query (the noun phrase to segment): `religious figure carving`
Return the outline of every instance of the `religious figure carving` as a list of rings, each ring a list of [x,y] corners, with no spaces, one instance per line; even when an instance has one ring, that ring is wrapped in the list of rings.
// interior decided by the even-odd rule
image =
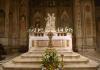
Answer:
[[[55,15],[53,12],[51,16],[48,12],[47,16],[48,17],[44,19],[47,21],[45,31],[47,32],[51,32],[49,31],[55,32],[55,18],[56,20]]]

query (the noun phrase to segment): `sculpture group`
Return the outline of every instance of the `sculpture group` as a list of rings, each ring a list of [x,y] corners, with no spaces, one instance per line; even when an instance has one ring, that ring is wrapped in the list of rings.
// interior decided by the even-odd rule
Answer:
[[[45,31],[48,32],[52,31],[53,33],[55,30],[55,24],[56,18],[54,13],[50,14],[49,12],[47,15],[47,18],[45,18],[46,22],[46,26]]]

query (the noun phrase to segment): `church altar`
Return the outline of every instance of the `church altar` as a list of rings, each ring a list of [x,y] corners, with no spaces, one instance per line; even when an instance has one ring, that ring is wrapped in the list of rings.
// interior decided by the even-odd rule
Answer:
[[[52,37],[52,47],[57,47],[57,48],[61,48],[62,47],[68,50],[68,51],[72,51],[72,36],[71,33],[64,33],[64,32],[60,32],[59,34],[58,32],[53,32],[54,33],[54,36]],[[41,32],[36,32],[34,33],[33,31],[32,33],[29,34],[29,51],[32,51],[32,49],[34,49],[34,47],[48,47],[49,44],[48,43],[49,43],[49,39],[47,35],[47,32],[41,33]],[[37,33],[37,34],[36,33]]]
[[[46,26],[44,31],[43,28],[33,28],[29,33],[29,51],[33,50],[34,47],[49,47],[49,46],[51,43],[53,48],[54,47],[61,48],[62,47],[70,51],[72,51],[72,31],[71,33],[72,29],[70,28],[65,28],[65,31],[62,27],[62,29],[57,28],[59,29],[56,29],[55,22],[56,22],[56,18],[54,13],[50,14],[52,13],[47,13],[47,17],[45,18],[46,22]],[[50,32],[53,34],[52,39],[51,41],[49,36],[48,35],[48,34]]]
[[[42,55],[44,51],[44,49],[50,47],[48,48],[54,47],[52,48],[56,48],[57,52],[58,52],[59,58],[60,59],[64,60],[63,61],[64,65],[64,70],[92,70],[90,69],[95,70],[97,70],[97,68],[99,64],[91,60],[84,57],[79,54],[73,52],[72,49],[72,29],[66,29],[64,32],[64,29],[58,30],[60,29],[56,30],[55,23],[55,17],[53,13],[52,15],[48,13],[47,21],[45,29],[45,31],[38,28],[31,29],[29,32],[29,50],[28,52],[21,55],[12,59],[9,61],[8,61],[1,66],[3,66],[3,70],[41,70],[41,63]],[[62,57],[60,57],[60,55],[64,54],[62,55],[65,55],[63,57],[65,59],[62,59]],[[39,31],[40,30],[42,31]]]

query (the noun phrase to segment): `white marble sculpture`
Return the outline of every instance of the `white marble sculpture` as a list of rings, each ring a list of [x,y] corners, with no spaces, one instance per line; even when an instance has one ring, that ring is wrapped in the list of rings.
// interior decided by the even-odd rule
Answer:
[[[47,32],[51,32],[49,31],[55,32],[55,24],[56,18],[54,13],[53,12],[51,16],[49,12],[47,15],[47,18],[45,18],[46,22],[46,26],[45,31]]]

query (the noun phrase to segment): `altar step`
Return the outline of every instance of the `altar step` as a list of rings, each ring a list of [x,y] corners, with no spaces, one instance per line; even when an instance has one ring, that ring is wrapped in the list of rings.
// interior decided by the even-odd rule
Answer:
[[[34,52],[31,51],[26,54],[44,54],[44,52],[42,51],[32,51]],[[61,51],[56,52],[59,54],[68,54],[66,53],[71,54],[74,52]]]
[[[9,66],[8,64],[4,64],[6,65],[2,68],[5,70],[41,70],[41,64],[19,64],[17,65],[13,63],[9,62]],[[88,63],[84,64],[77,64],[79,63],[75,64],[68,64],[64,65],[64,69],[62,70],[97,70],[97,68],[98,64],[93,61],[89,61]],[[6,67],[5,68],[5,66],[6,66]]]
[[[41,70],[41,66],[42,56],[44,52],[44,50],[42,49],[34,49],[34,50],[23,54],[11,60],[6,63],[3,64],[3,69],[6,70]],[[62,70],[97,70],[98,65],[99,64],[85,57],[80,55],[80,54],[75,53],[71,51],[66,51],[66,49],[64,49],[64,51],[61,49],[57,49],[60,62],[61,60],[61,54],[65,55],[64,56],[64,60],[63,58],[64,62],[64,69]]]
[[[23,64],[25,63],[30,64],[28,63],[32,64],[36,64],[34,63],[39,64],[40,64],[42,60],[41,58],[24,58],[18,57],[12,60],[12,61],[17,64],[19,63],[23,63]],[[65,59],[63,59],[65,64],[72,63],[86,63],[90,60],[86,59],[88,58],[83,57],[76,59],[75,58],[69,59],[63,58]],[[58,59],[61,61],[61,58]]]
[[[28,52],[32,53],[30,52],[36,52],[41,51],[39,52],[43,52],[49,47],[37,47],[35,48],[36,47],[32,48],[32,50]],[[71,53],[72,51],[71,49],[69,52],[68,48],[64,47],[55,47],[53,48],[57,50],[57,52],[67,52]]]
[[[44,53],[41,53],[35,52],[33,53],[26,53],[21,55],[22,58],[34,58],[32,57],[37,58],[41,58],[42,57]],[[65,52],[67,53],[59,53],[58,56],[59,57],[61,57],[61,54],[65,55],[63,56],[67,58],[73,58],[71,57],[75,58],[73,57],[77,58],[80,57],[80,54],[74,53],[70,52],[72,53]]]
[[[36,54],[40,53],[38,54],[43,54],[44,52],[47,48],[36,48],[38,49],[34,48],[35,49],[31,48],[33,49],[27,53],[31,54],[32,52],[32,54],[36,53]],[[71,54],[73,53],[72,50],[70,52],[68,49],[64,48],[53,48],[56,49],[58,54],[62,54],[66,53]]]

